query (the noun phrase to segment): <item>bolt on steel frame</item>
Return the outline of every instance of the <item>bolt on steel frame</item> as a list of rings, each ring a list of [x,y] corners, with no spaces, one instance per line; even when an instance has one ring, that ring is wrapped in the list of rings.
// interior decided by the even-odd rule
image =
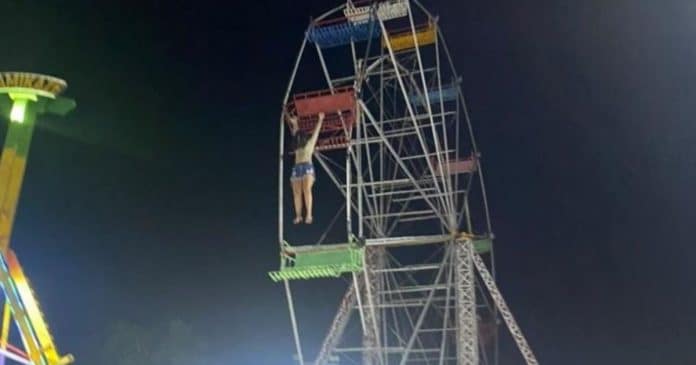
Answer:
[[[289,276],[277,275],[276,280],[284,282],[296,350],[296,357],[300,364],[362,363],[367,365],[408,364],[498,364],[499,323],[502,318],[528,365],[538,363],[496,286],[491,226],[481,163],[459,78],[436,18],[416,0],[391,0],[360,4],[349,1],[329,11],[311,22],[300,48],[283,101],[283,114],[280,121],[278,195],[278,239],[282,250],[287,250],[284,193],[287,188],[285,114],[290,104],[299,111],[305,107],[293,101],[290,93],[304,91],[295,81],[304,58],[316,55],[327,90],[312,95],[335,96],[344,89],[354,93],[353,121],[349,123],[339,110],[333,121],[342,128],[318,144],[316,160],[345,201],[336,217],[344,210],[346,242],[357,242],[364,251],[362,268],[349,273],[346,291],[318,353],[313,358],[303,352],[301,323],[296,314]],[[344,57],[350,57],[352,68],[346,69],[330,63],[343,51]],[[314,244],[298,248],[297,253],[325,247],[344,247],[323,245],[326,232]],[[333,229],[335,218],[325,231]]]

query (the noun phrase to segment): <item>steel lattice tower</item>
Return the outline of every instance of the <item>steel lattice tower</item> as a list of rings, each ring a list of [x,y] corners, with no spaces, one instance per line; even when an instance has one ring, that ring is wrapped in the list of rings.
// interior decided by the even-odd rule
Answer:
[[[494,277],[493,240],[481,163],[459,78],[436,18],[416,0],[391,0],[361,4],[349,1],[317,18],[309,24],[283,102],[279,149],[279,241],[281,248],[281,268],[270,276],[285,286],[299,364],[344,364],[498,364],[498,324],[505,323],[528,365],[538,363],[496,286]],[[298,115],[300,129],[312,130],[320,112],[327,113],[314,158],[345,200],[336,218],[345,210],[345,242],[324,244],[325,234],[317,242],[301,245],[288,243],[286,235],[292,228],[285,223],[286,206],[288,142],[285,121],[288,112]],[[301,319],[296,317],[290,281],[297,279],[347,278],[346,292],[317,355],[303,353]],[[308,57],[316,57],[325,82],[327,88],[310,92],[295,83],[299,68]],[[348,68],[326,61],[342,55],[351,61]]]

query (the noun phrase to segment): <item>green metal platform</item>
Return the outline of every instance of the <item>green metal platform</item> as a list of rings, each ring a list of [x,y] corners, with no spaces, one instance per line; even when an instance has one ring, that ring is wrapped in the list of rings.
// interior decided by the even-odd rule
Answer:
[[[269,272],[270,278],[275,282],[287,280],[304,280],[322,278],[335,278],[345,273],[358,272],[363,270],[363,263],[364,249],[354,244],[340,244],[336,245],[322,245],[300,246],[294,247],[289,245],[285,245],[281,258],[281,270]]]
[[[482,254],[487,253],[491,251],[492,243],[492,239],[490,238],[485,238],[487,239],[483,239],[473,240],[474,249],[478,254]]]

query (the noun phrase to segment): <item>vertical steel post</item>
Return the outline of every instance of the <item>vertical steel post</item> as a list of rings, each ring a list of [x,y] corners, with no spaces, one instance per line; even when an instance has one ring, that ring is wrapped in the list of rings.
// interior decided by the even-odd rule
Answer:
[[[479,361],[478,336],[476,305],[475,280],[473,258],[474,252],[471,240],[465,240],[456,242],[455,251],[456,255],[455,262],[456,298],[457,307],[456,311],[457,317],[457,365],[478,365]]]

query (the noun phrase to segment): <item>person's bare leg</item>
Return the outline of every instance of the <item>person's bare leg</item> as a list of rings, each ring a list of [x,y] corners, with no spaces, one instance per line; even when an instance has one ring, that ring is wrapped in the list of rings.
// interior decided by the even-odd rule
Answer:
[[[295,218],[293,221],[294,224],[299,224],[302,220],[302,203],[303,179],[298,179],[296,180],[292,180],[291,183],[293,192],[293,196],[295,213]]]
[[[315,177],[311,175],[307,175],[302,181],[302,187],[306,212],[305,224],[311,224],[313,221],[313,198],[312,189],[315,179]]]

